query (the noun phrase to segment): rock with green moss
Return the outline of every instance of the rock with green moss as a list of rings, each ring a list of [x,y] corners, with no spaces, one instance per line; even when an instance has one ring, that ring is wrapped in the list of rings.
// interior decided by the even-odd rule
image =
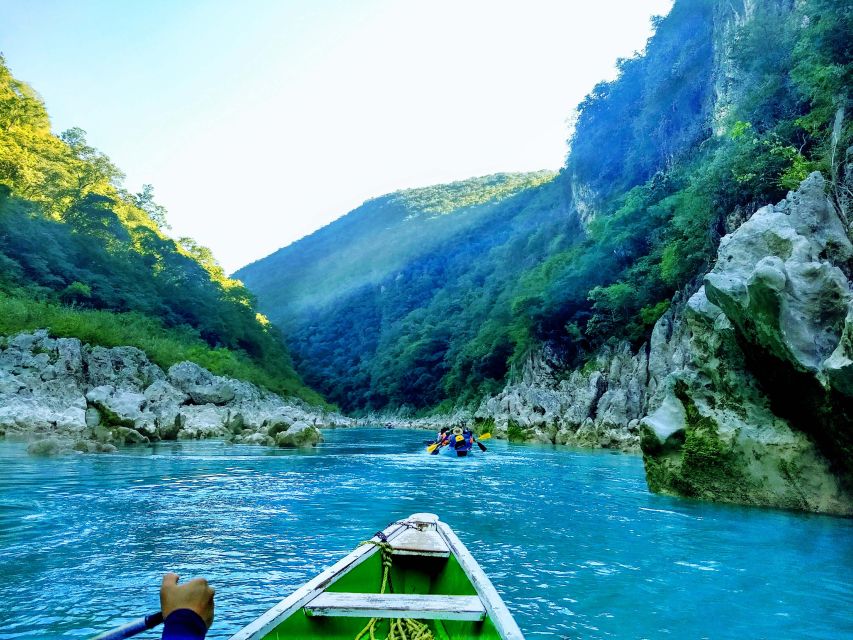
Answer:
[[[274,438],[280,433],[286,432],[294,423],[294,421],[283,417],[271,420],[267,430],[268,435]]]
[[[275,445],[282,447],[290,447],[303,448],[315,446],[323,440],[322,435],[319,429],[304,422],[296,422],[285,431],[277,433],[275,437]]]
[[[833,474],[848,495],[853,491],[853,371],[853,294],[850,277],[853,272],[853,247],[847,234],[847,229],[825,192],[826,184],[819,173],[812,174],[780,204],[761,209],[734,233],[722,240],[717,264],[704,280],[708,299],[718,306],[733,325],[737,341],[755,379],[768,398],[772,412],[797,432],[805,434],[832,469]],[[786,474],[799,465],[785,463]]]
[[[127,427],[120,426],[115,429],[115,431],[118,442],[129,445],[136,444],[147,444],[150,440],[138,431]]]
[[[267,446],[272,446],[276,443],[273,438],[263,433],[256,432],[254,433],[245,433],[235,436],[233,442],[240,444],[260,445]]]
[[[649,486],[652,491],[711,500],[852,515],[851,478],[851,403],[845,385],[850,352],[851,293],[848,279],[853,251],[843,225],[825,195],[822,177],[815,173],[781,204],[760,210],[731,235],[723,239],[716,265],[680,314],[684,326],[680,365],[661,368],[658,387],[651,399],[649,415],[642,420],[641,443]]]
[[[31,455],[44,457],[61,455],[67,453],[71,450],[71,443],[57,438],[44,438],[30,443],[27,448],[27,452]]]
[[[93,441],[80,439],[74,442],[73,450],[83,453],[93,453],[97,452],[98,443]]]
[[[514,419],[511,418],[507,421],[506,434],[507,439],[511,442],[524,442],[533,441],[535,436],[534,429],[523,425]]]

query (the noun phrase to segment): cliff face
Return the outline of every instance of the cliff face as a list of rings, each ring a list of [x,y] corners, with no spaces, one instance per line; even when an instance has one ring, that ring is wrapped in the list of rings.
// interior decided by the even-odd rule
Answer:
[[[853,514],[851,497],[852,409],[850,328],[853,299],[849,278],[853,250],[844,224],[826,196],[823,177],[815,173],[782,203],[761,209],[721,243],[717,262],[687,306],[686,316],[691,326],[691,358],[683,371],[672,374],[659,407],[641,423],[642,445],[651,490],[739,503],[763,504],[831,513]]]
[[[583,368],[558,379],[559,361],[543,355],[530,362],[522,379],[481,404],[476,418],[495,422],[495,430],[517,439],[642,450],[651,491],[720,501],[853,515],[851,488],[851,401],[853,397],[853,297],[850,279],[853,251],[845,225],[825,194],[824,179],[816,172],[782,203],[760,209],[735,232],[723,238],[716,264],[690,298],[676,297],[670,310],[657,322],[649,342],[635,352],[626,344],[605,348]]]

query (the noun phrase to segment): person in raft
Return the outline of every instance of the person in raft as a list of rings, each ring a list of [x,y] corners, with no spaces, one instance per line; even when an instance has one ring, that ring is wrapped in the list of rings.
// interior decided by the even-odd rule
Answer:
[[[161,611],[164,619],[164,627],[161,640],[203,640],[214,619],[214,597],[215,591],[204,578],[196,578],[183,584],[178,584],[179,576],[173,573],[168,573],[163,577],[160,592]]]
[[[449,428],[445,426],[441,428],[440,432],[437,434],[435,442],[443,445],[448,443],[446,443],[448,436]]]
[[[473,447],[474,441],[474,435],[470,428],[466,427],[463,428],[463,432],[462,434],[469,449]]]
[[[450,443],[455,450],[467,451],[471,449],[473,442],[473,434],[468,430],[461,427],[456,427],[452,430],[452,434],[450,438]]]

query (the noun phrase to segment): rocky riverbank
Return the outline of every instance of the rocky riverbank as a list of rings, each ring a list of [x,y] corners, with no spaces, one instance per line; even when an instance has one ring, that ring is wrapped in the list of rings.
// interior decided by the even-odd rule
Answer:
[[[847,224],[826,197],[824,179],[816,172],[779,205],[764,207],[721,242],[717,262],[693,295],[677,295],[667,313],[656,323],[649,343],[634,351],[627,343],[607,346],[581,369],[567,372],[557,356],[547,350],[530,359],[519,380],[507,386],[499,395],[485,399],[471,419],[510,439],[643,451],[649,489],[658,492],[720,501],[853,515],[853,298],[853,252]]]
[[[321,439],[319,427],[367,425],[434,430],[463,423],[513,440],[642,451],[651,491],[728,502],[853,515],[853,291],[853,251],[847,222],[826,197],[824,179],[816,172],[780,204],[764,207],[721,241],[717,262],[691,294],[679,294],[655,326],[648,343],[635,350],[627,342],[607,345],[580,369],[571,370],[548,348],[530,358],[520,375],[498,395],[485,399],[476,410],[418,419],[392,415],[368,416],[357,420],[319,410],[240,381],[214,375],[191,362],[177,363],[164,372],[135,347],[102,348],[38,331],[0,339],[0,434],[32,440],[31,452],[49,454],[75,449],[88,452],[108,451],[119,445],[166,439],[221,437],[239,443],[308,447]]]
[[[286,446],[311,446],[322,439],[319,428],[354,424],[348,417],[321,411],[292,398],[283,398],[246,382],[215,375],[191,362],[181,362],[164,371],[134,347],[107,348],[87,345],[74,338],[52,338],[46,329],[0,338],[0,436],[31,440],[30,451],[37,454],[54,454],[75,450],[85,452],[113,451],[117,445],[176,439],[220,437],[234,442]]]

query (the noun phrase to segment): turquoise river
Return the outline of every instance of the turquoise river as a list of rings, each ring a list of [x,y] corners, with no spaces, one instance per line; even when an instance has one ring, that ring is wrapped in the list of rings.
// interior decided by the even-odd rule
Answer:
[[[326,443],[311,451],[279,450],[213,441],[168,443],[126,449],[115,455],[78,455],[48,459],[27,456],[24,443],[0,442],[0,639],[83,638],[157,608],[159,578],[169,569],[187,577],[205,575],[216,588],[216,620],[208,638],[225,638],[390,521],[421,511],[435,512],[453,527],[494,582],[528,638],[852,638],[853,629],[853,520],[701,503],[652,495],[647,491],[640,457],[490,441],[488,452],[466,460],[424,454],[424,432],[360,429],[326,432]]]

